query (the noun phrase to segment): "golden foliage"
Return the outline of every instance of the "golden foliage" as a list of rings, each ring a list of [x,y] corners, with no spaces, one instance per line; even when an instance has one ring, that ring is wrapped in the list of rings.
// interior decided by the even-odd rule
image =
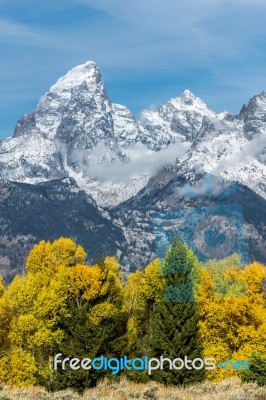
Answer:
[[[251,352],[255,350],[265,354],[266,352],[266,311],[264,295],[262,285],[263,281],[266,277],[266,270],[264,266],[258,263],[254,263],[243,268],[236,266],[223,268],[222,273],[223,281],[233,283],[228,288],[228,292],[222,295],[215,291],[215,268],[202,270],[199,272],[198,301],[200,316],[200,328],[203,340],[204,350],[204,357],[214,357],[217,363],[226,361],[228,358],[234,361],[249,359]],[[209,372],[209,376],[213,378],[219,379],[236,374],[237,370],[226,369],[216,369]],[[244,292],[239,290],[240,284],[246,288]],[[235,287],[235,291],[231,289]]]
[[[43,241],[38,244],[34,246],[29,255],[26,264],[26,268],[28,272],[34,273],[45,270],[46,274],[54,272],[59,265],[63,266],[68,267],[84,263],[87,255],[83,248],[80,246],[76,245],[74,241],[68,238],[62,237],[52,243]]]
[[[56,345],[62,341],[64,333],[58,324],[63,317],[69,317],[69,301],[73,300],[78,308],[85,303],[91,304],[87,319],[95,325],[100,324],[102,320],[108,317],[117,315],[119,309],[113,304],[115,299],[122,295],[122,284],[120,278],[118,261],[113,257],[107,257],[101,265],[88,266],[84,264],[86,254],[82,247],[77,245],[71,239],[61,238],[52,243],[43,241],[34,246],[27,259],[27,274],[23,276],[17,276],[5,290],[0,281],[0,295],[2,287],[2,296],[0,300],[0,344],[1,348],[0,367],[1,379],[11,385],[23,385],[34,384],[36,380],[37,366],[39,375],[46,376],[52,373],[49,368],[51,356]],[[93,300],[97,300],[97,304],[93,304]],[[12,365],[11,369],[6,366]]]
[[[22,387],[33,386],[36,382],[35,376],[37,369],[34,358],[31,353],[20,348],[15,347],[6,355],[0,358],[0,372],[1,380],[12,386]]]

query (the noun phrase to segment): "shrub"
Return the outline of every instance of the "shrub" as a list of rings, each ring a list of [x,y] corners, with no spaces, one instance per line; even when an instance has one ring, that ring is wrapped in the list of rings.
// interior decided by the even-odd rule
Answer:
[[[251,358],[249,362],[249,369],[242,372],[241,377],[242,382],[255,382],[260,386],[266,385],[266,357],[261,355],[257,353],[253,353]]]

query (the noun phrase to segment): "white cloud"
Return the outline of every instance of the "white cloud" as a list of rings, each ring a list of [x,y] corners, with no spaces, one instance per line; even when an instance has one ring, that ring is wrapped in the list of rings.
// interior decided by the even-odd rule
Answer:
[[[230,156],[221,158],[214,172],[218,173],[226,169],[230,169],[235,168],[239,165],[245,162],[249,157],[255,157],[261,153],[264,148],[266,151],[266,132],[259,134],[255,135],[247,144],[240,149],[237,147],[235,150]]]
[[[126,150],[125,153],[130,157],[130,161],[128,163],[112,162],[108,159],[103,160],[100,164],[96,161],[106,152],[105,144],[101,141],[95,148],[89,156],[90,162],[88,166],[84,166],[84,173],[92,178],[105,181],[113,181],[120,180],[118,181],[128,182],[136,177],[143,176],[152,176],[164,166],[167,160],[168,165],[174,163],[178,157],[180,157],[185,154],[187,148],[186,144],[176,141],[176,143],[170,145],[159,152],[151,151],[145,146],[139,143]],[[84,158],[80,154],[76,156],[78,157]]]
[[[42,30],[35,28],[28,24],[23,24],[4,18],[0,18],[0,42],[3,44],[12,44],[22,46],[31,47],[33,46],[43,48],[54,49],[62,51],[64,50],[71,51],[71,49],[75,49],[75,45],[74,41],[66,41],[64,34],[57,31]]]
[[[38,44],[41,42],[47,42],[45,35],[38,30],[34,29],[26,24],[22,24],[6,19],[0,18],[0,34],[1,42],[5,42],[8,43],[12,42],[21,43],[25,43],[28,45],[34,44]]]
[[[210,198],[214,197],[221,196],[221,197],[226,196],[234,190],[235,186],[230,183],[225,181],[223,183],[218,176],[213,175],[209,173],[205,173],[203,176],[192,185],[188,184],[181,188],[177,188],[176,191],[179,195],[188,197],[194,199],[196,199],[203,196],[204,197]]]
[[[251,18],[255,11],[251,10],[251,14],[239,8],[239,1],[219,0],[189,0],[185,1],[167,0],[75,0],[78,2],[101,11],[112,17],[114,24],[108,33],[108,24],[105,28],[101,23],[96,31],[99,48],[105,42],[107,50],[105,61],[108,64],[117,62],[117,66],[124,66],[129,67],[130,63],[138,68],[136,60],[140,60],[143,69],[146,65],[153,68],[169,69],[170,62],[178,68],[183,68],[191,63],[207,68],[214,73],[220,62],[234,59],[239,61],[242,57],[247,58],[247,50],[253,49],[252,40],[258,31],[264,30],[256,20]],[[249,30],[245,29],[248,22]],[[249,0],[245,1],[249,6]],[[108,37],[103,38],[106,33]]]

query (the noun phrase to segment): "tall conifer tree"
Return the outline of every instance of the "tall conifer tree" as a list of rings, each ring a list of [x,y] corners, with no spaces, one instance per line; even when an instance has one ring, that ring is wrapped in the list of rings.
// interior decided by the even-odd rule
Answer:
[[[179,358],[184,359],[186,355],[189,360],[197,358],[202,358],[202,348],[199,334],[198,323],[199,319],[196,300],[197,269],[199,268],[199,261],[191,250],[174,234],[171,248],[167,252],[164,260],[161,265],[161,270],[164,283],[164,288],[162,294],[161,299],[154,304],[151,314],[150,332],[148,338],[151,353],[150,356],[157,357],[163,356],[170,359]],[[199,370],[182,368],[181,370],[169,369],[169,362],[165,361],[163,370],[154,370],[152,378],[168,384],[183,384],[200,381],[204,378],[205,372],[205,366]],[[191,362],[187,365],[191,368]],[[199,362],[195,365],[199,367]],[[180,365],[177,361],[177,366]]]

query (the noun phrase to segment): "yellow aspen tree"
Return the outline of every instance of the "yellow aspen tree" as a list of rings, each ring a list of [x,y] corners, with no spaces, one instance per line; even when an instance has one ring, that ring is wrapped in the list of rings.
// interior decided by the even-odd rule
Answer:
[[[23,375],[17,374],[14,379],[12,369],[7,369],[5,373],[3,369],[7,359],[12,365],[12,360],[16,359],[17,349],[21,350],[22,359],[20,365],[25,361],[25,368],[28,372],[28,377],[25,382],[35,382],[37,377],[47,376],[53,372],[49,368],[51,357],[55,348],[62,341],[64,333],[59,324],[63,316],[69,314],[67,302],[70,295],[71,281],[69,271],[77,265],[87,271],[90,267],[79,265],[86,259],[86,252],[71,239],[61,238],[51,243],[42,241],[32,249],[28,257],[26,265],[27,274],[23,276],[17,276],[4,292],[0,300],[0,343],[2,356],[0,360],[5,380],[10,383],[14,381],[17,385],[21,376],[23,386]],[[30,373],[33,374],[30,379]]]
[[[266,277],[266,267],[258,263],[253,263],[243,268],[236,266],[223,268],[222,272],[223,280],[232,283],[228,288],[228,292],[224,295],[218,295],[215,291],[215,281],[214,277],[215,271],[212,269],[201,270],[199,274],[198,295],[198,301],[200,317],[200,329],[203,339],[204,353],[204,357],[214,357],[217,363],[223,362],[229,359],[234,361],[241,360],[248,360],[251,355],[252,351],[258,351],[266,355],[266,309],[262,283]],[[228,369],[218,368],[209,372],[209,377],[218,379],[237,374],[237,369],[233,369],[229,367]],[[245,288],[243,292],[243,284]]]

